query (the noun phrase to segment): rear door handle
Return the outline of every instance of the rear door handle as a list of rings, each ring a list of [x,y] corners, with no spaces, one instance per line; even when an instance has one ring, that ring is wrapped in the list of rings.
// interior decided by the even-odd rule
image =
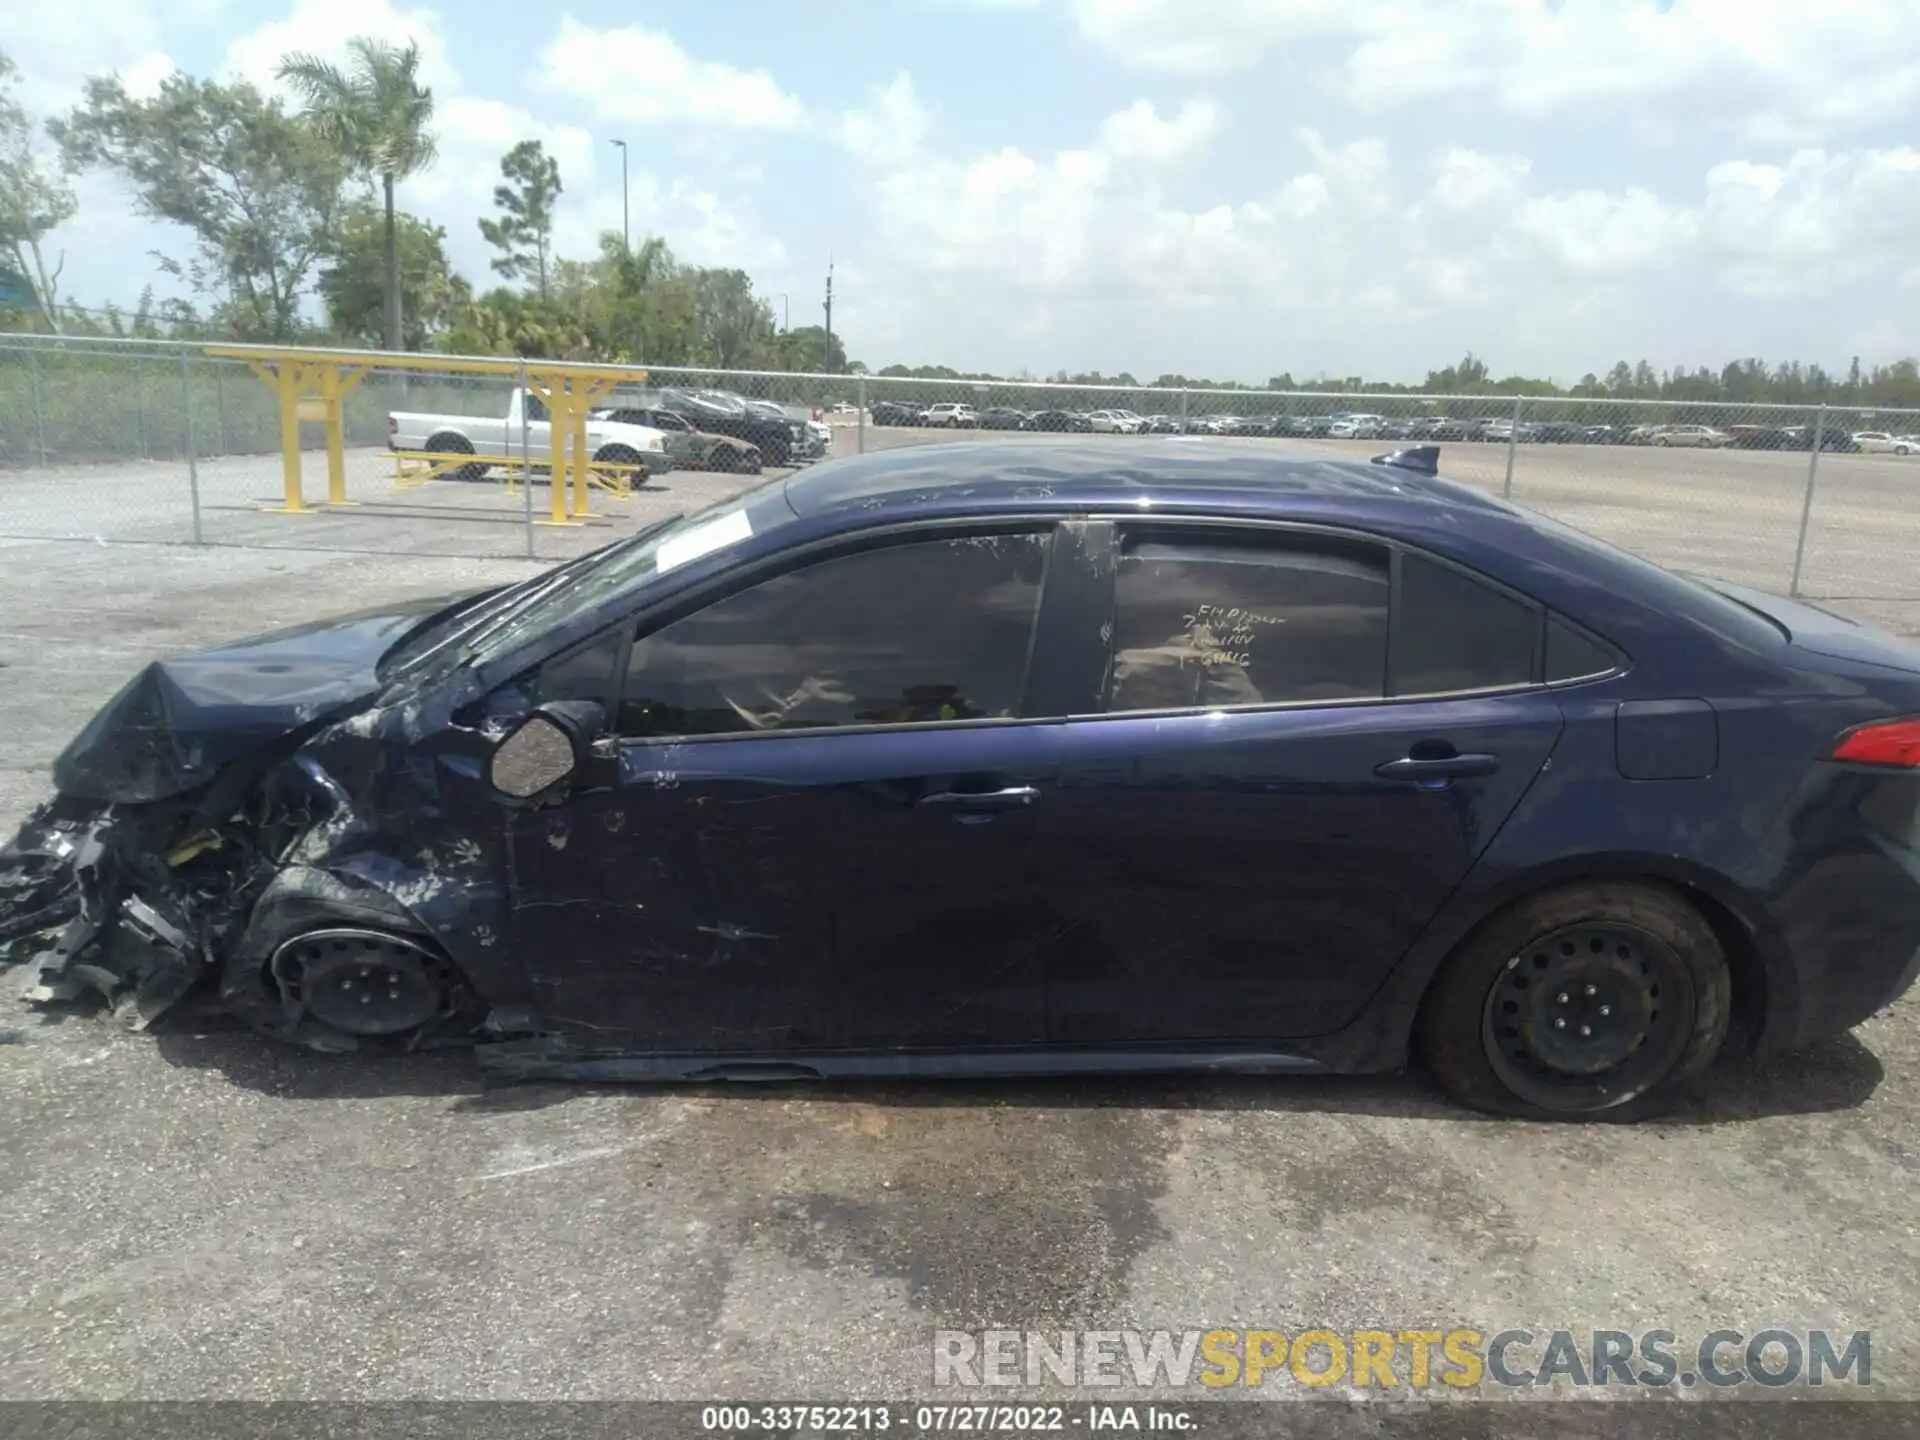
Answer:
[[[1441,757],[1419,758],[1409,756],[1385,762],[1376,767],[1374,773],[1382,778],[1426,780],[1441,780],[1493,774],[1499,770],[1500,762],[1497,756],[1481,753],[1467,753]]]
[[[1040,797],[1040,791],[1034,786],[1017,786],[992,791],[970,792],[935,792],[920,797],[916,803],[921,808],[945,808],[964,813],[978,813],[1020,809],[1033,805]]]

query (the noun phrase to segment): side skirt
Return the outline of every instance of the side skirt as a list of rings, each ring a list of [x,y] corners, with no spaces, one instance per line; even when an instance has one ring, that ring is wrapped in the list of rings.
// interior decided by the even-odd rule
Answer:
[[[848,1079],[967,1079],[1115,1075],[1196,1074],[1319,1074],[1328,1068],[1314,1059],[1281,1051],[1255,1050],[1076,1049],[951,1052],[829,1052],[776,1056],[728,1056],[577,1050],[538,1039],[477,1045],[475,1052],[482,1069],[501,1078],[617,1082],[783,1082]]]

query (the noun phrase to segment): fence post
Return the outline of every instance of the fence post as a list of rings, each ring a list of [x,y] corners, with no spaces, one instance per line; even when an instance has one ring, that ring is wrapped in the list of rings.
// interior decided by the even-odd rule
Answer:
[[[136,405],[142,460],[152,460],[152,451],[148,421],[148,409],[144,367],[137,353],[134,359],[136,373]]]
[[[521,481],[526,554],[529,559],[537,558],[531,479],[528,415],[528,397],[526,364],[523,359],[519,367],[518,382],[520,394],[522,468]],[[550,470],[549,484],[558,483]],[[552,460],[553,446],[550,442],[548,459]]]
[[[230,442],[225,401],[224,382],[225,364],[216,360],[214,367],[218,437],[216,453],[223,456],[230,453]]]
[[[1180,433],[1185,436],[1188,432],[1190,401],[1189,388],[1183,385],[1180,391]]]
[[[1789,597],[1798,598],[1806,545],[1808,537],[1824,429],[1826,407],[1824,402],[1817,407],[1811,433],[1811,450],[1803,499],[1803,504],[1789,589]]]
[[[179,362],[183,413],[184,441],[187,455],[193,539],[195,545],[204,544],[193,408],[187,350],[183,348],[179,354]]]
[[[865,436],[868,401],[867,380],[865,374],[857,377],[857,390],[856,399],[857,411],[856,454],[865,454]]]
[[[39,347],[29,342],[27,347],[29,358],[29,374],[35,436],[37,463],[43,467],[48,463],[40,378]]]
[[[1502,491],[1502,499],[1511,499],[1517,451],[1518,436],[1522,421],[1524,402],[1524,396],[1516,396],[1512,418]]]

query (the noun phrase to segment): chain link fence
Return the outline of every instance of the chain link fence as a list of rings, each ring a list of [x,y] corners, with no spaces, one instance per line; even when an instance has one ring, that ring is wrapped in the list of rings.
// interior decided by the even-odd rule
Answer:
[[[1671,567],[1811,598],[1920,601],[1920,412],[1633,400],[1179,389],[647,368],[601,403],[617,409],[671,408],[695,429],[750,436],[768,474],[835,456],[935,442],[1078,438],[1141,449],[1200,435],[1247,447],[1363,459],[1400,445],[1438,443],[1443,474],[1536,509]],[[394,553],[555,558],[575,553],[629,527],[719,499],[753,480],[683,444],[675,469],[629,497],[595,497],[602,524],[547,529],[544,476],[528,488],[497,469],[489,479],[406,480],[388,447],[390,414],[505,424],[514,377],[424,373],[427,357],[367,372],[342,403],[348,507],[275,514],[283,492],[277,399],[245,363],[176,343],[0,337],[0,537],[339,549]],[[306,495],[318,505],[328,486],[321,425],[301,426]]]

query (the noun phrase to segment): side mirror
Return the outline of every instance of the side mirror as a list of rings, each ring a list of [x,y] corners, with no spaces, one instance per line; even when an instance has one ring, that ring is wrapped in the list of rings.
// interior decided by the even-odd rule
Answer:
[[[544,704],[527,716],[496,746],[488,762],[488,783],[499,798],[515,805],[530,805],[549,797],[591,761],[591,748],[605,727],[603,707],[583,700]]]

